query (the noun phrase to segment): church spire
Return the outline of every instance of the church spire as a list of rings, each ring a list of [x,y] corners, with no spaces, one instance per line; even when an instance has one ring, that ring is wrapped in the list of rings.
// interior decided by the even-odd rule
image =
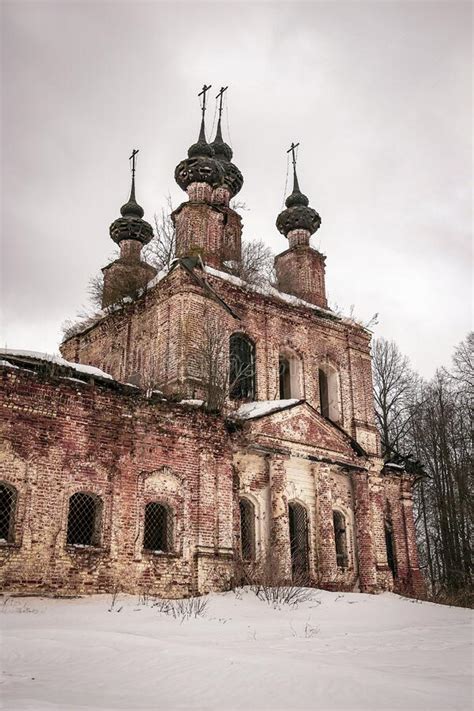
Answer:
[[[285,203],[286,207],[278,216],[276,223],[278,230],[287,237],[294,230],[302,230],[307,232],[307,240],[309,244],[309,237],[320,227],[321,219],[319,215],[313,208],[309,207],[309,201],[306,195],[301,192],[299,185],[296,168],[296,150],[300,144],[293,142],[287,152],[291,152],[293,168],[293,191],[286,199]]]
[[[124,240],[136,240],[146,245],[153,238],[153,231],[151,225],[143,219],[144,211],[142,207],[137,203],[135,195],[135,183],[136,157],[138,153],[138,149],[134,149],[130,157],[132,176],[130,194],[129,200],[123,205],[120,210],[122,217],[114,221],[110,227],[110,236],[117,244]]]
[[[214,151],[211,145],[207,143],[205,132],[206,94],[212,86],[205,84],[197,96],[202,97],[200,130],[198,140],[195,144],[191,145],[188,151],[188,158],[180,162],[175,170],[175,180],[182,189],[186,191],[194,183],[206,183],[213,188],[219,186],[222,181],[223,171],[219,162],[214,159]]]
[[[232,148],[223,140],[222,131],[222,118],[224,93],[227,91],[228,87],[226,86],[221,88],[216,97],[218,101],[218,119],[215,139],[211,144],[216,158],[221,164],[224,170],[224,174],[223,187],[226,187],[232,197],[236,195],[241,189],[243,184],[243,177],[239,169],[231,162],[233,155]]]

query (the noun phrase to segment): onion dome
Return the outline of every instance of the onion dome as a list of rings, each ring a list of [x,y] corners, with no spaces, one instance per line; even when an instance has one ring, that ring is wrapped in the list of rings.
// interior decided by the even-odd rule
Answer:
[[[299,229],[308,231],[312,235],[319,229],[321,222],[320,216],[313,208],[309,207],[309,199],[300,190],[297,177],[295,164],[293,167],[293,191],[287,198],[285,202],[286,208],[278,216],[276,223],[277,228],[279,232],[287,236],[290,231]]]
[[[144,209],[136,202],[135,195],[135,168],[133,162],[131,190],[129,200],[121,207],[120,211],[122,216],[114,221],[111,225],[109,231],[111,239],[118,244],[123,240],[137,240],[143,245],[148,244],[151,240],[153,236],[153,230],[150,224],[142,219],[144,215]]]
[[[233,154],[231,147],[222,139],[221,120],[219,115],[216,136],[214,141],[210,144],[214,151],[215,157],[220,163],[224,171],[223,186],[227,188],[233,198],[241,189],[244,181],[241,172],[231,161]]]
[[[191,184],[196,182],[209,184],[212,187],[216,187],[222,184],[224,172],[220,162],[214,158],[214,149],[206,141],[203,115],[198,141],[189,148],[188,153],[188,158],[180,162],[175,170],[175,179],[178,185],[185,191]]]

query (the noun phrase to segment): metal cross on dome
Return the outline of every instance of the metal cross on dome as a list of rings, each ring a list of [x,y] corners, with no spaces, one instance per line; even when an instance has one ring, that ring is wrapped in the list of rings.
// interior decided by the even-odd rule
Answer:
[[[298,148],[300,144],[299,142],[295,144],[293,141],[290,147],[287,151],[287,153],[292,153],[292,159],[293,167],[295,170],[296,166],[296,156],[295,152],[296,148]]]
[[[202,114],[204,118],[204,116],[206,108],[206,94],[208,90],[213,86],[211,85],[206,86],[205,83],[200,93],[199,91],[198,97],[203,97],[202,110]]]
[[[225,92],[228,88],[228,86],[224,87],[222,87],[216,96],[216,99],[219,99],[219,117],[220,119],[222,113],[223,107],[223,96]]]
[[[135,175],[136,163],[136,155],[138,154],[139,150],[140,149],[133,149],[131,156],[130,155],[129,159],[132,163],[132,177],[136,176]]]

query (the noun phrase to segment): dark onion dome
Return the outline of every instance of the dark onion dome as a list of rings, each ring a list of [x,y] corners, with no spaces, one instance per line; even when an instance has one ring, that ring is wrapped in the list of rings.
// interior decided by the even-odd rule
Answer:
[[[214,158],[214,150],[207,142],[205,137],[204,122],[204,117],[201,122],[201,127],[198,141],[189,148],[188,153],[188,158],[180,162],[175,170],[175,179],[178,185],[185,191],[193,182],[204,182],[214,187],[221,186],[224,173],[221,163]]]
[[[244,181],[241,172],[231,161],[233,154],[231,147],[223,141],[221,127],[221,120],[219,116],[215,140],[209,145],[213,148],[216,160],[220,162],[224,171],[223,186],[227,187],[233,198],[241,189]]]
[[[120,210],[122,217],[114,221],[111,225],[109,231],[111,237],[117,244],[124,240],[132,239],[140,242],[144,245],[149,243],[153,236],[153,230],[150,224],[142,219],[144,215],[144,209],[136,202],[135,195],[135,179],[133,175],[130,197],[127,203],[122,206]]]
[[[321,222],[320,216],[313,208],[309,207],[309,200],[300,190],[296,173],[296,169],[294,169],[294,183],[292,192],[285,201],[286,209],[279,214],[276,222],[277,230],[286,236],[293,230],[299,229],[308,230],[310,234],[314,234],[320,226]]]

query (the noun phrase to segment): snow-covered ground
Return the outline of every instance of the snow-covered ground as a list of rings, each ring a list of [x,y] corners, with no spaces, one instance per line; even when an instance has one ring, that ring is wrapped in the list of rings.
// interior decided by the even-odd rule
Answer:
[[[471,708],[472,613],[468,610],[411,601],[391,594],[376,596],[311,591],[309,600],[294,608],[274,609],[249,590],[209,595],[203,616],[183,620],[130,596],[119,595],[112,607],[110,595],[64,600],[37,598],[7,598],[0,602],[2,676],[0,694],[4,709],[58,709],[62,711],[94,709],[141,709],[286,710],[299,709],[336,710],[422,709],[428,711]]]

